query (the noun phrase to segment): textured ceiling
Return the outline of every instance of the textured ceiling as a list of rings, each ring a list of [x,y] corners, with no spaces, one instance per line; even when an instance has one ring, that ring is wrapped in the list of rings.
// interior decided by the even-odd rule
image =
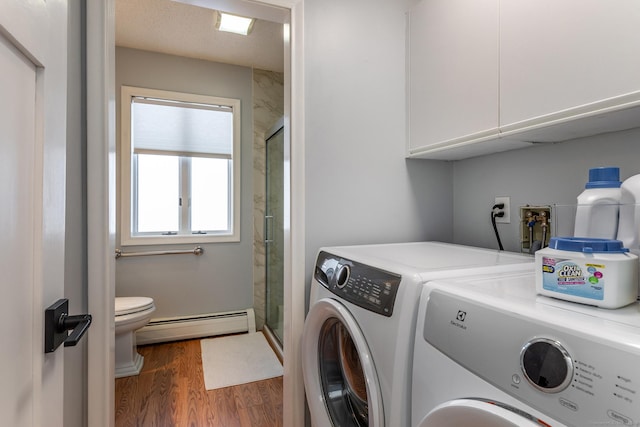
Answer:
[[[283,72],[284,59],[283,36],[283,24],[261,20],[255,22],[251,33],[247,36],[221,32],[215,29],[216,14],[214,10],[167,0],[116,0],[116,45],[126,47],[218,62],[244,66],[266,70]]]

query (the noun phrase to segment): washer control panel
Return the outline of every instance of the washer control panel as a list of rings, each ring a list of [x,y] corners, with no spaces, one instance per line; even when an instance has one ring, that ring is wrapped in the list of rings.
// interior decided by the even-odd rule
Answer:
[[[394,304],[401,280],[401,276],[387,271],[349,260],[321,251],[316,262],[314,278],[322,285],[341,298],[368,310],[389,317],[393,314]]]
[[[439,289],[430,291],[422,326],[422,339],[465,368],[496,387],[557,420],[572,426],[604,425],[640,426],[640,328],[621,323],[605,322],[597,316],[546,307],[537,312],[532,305],[522,309],[507,305],[493,306]]]

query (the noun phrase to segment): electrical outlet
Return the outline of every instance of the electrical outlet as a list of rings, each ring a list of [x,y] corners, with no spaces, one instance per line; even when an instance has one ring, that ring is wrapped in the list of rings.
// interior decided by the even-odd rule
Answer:
[[[498,223],[510,223],[510,197],[506,196],[502,197],[495,197],[495,204],[500,204],[500,203],[504,204],[504,208],[501,210],[504,212],[504,216],[495,218],[497,224]]]

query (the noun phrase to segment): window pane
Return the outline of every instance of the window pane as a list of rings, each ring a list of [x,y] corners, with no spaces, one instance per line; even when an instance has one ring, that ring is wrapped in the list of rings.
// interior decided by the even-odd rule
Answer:
[[[192,158],[191,185],[191,230],[196,231],[226,231],[230,230],[229,217],[229,208],[230,204],[229,191],[229,175],[230,161],[225,159],[199,158]]]
[[[179,225],[179,157],[171,156],[138,154],[137,159],[137,186],[137,216],[138,232],[178,232]]]

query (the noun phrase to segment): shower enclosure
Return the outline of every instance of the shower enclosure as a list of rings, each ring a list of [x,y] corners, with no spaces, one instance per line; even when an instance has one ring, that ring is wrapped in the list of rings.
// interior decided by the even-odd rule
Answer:
[[[268,327],[279,342],[281,349],[283,342],[283,324],[284,306],[283,283],[284,278],[283,265],[284,232],[283,228],[284,208],[284,130],[281,119],[267,135],[266,144],[266,181],[264,230],[266,277],[266,327]]]

